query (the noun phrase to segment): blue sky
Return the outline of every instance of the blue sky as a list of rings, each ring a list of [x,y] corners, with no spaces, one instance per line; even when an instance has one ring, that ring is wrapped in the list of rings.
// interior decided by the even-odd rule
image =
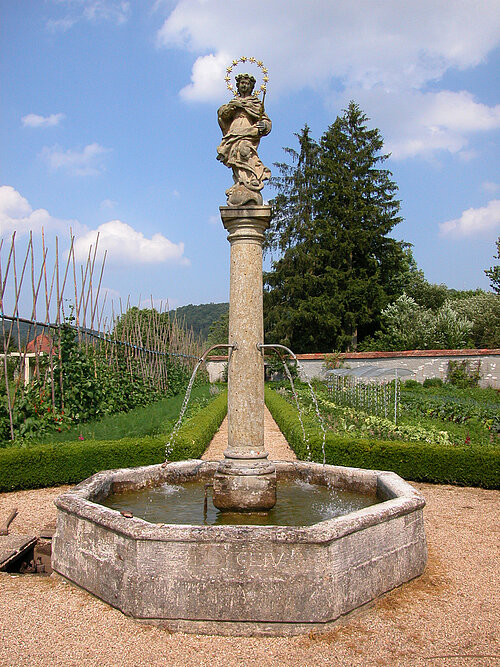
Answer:
[[[500,232],[500,0],[336,0],[255,0],[250,4],[213,0],[1,0],[1,113],[0,225],[2,238],[9,239],[15,229],[19,248],[25,246],[30,229],[38,243],[43,225],[49,246],[57,233],[62,249],[69,244],[69,227],[73,229],[78,257],[84,260],[99,229],[101,250],[109,250],[103,285],[112,299],[168,301],[170,306],[228,300],[229,245],[217,211],[231,182],[230,171],[214,159],[220,136],[215,110],[230,97],[223,79],[230,60],[245,55],[263,60],[270,73],[265,109],[273,121],[273,132],[261,142],[260,155],[266,166],[284,159],[282,146],[295,146],[293,135],[307,122],[317,139],[353,98],[380,131],[392,156],[387,163],[398,186],[404,220],[392,234],[413,244],[414,256],[429,281],[460,289],[489,288],[483,270],[494,264],[495,242]],[[267,186],[263,197],[271,198],[274,192]]]

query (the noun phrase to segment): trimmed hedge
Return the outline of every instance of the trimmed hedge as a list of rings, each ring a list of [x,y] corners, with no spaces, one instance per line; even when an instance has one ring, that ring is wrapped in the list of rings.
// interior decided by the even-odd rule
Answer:
[[[388,441],[369,439],[349,439],[328,431],[325,446],[326,464],[394,471],[403,478],[418,481],[465,486],[475,486],[491,489],[500,489],[500,449],[495,447],[463,446],[444,446],[418,442]],[[279,427],[300,460],[307,459],[307,451],[296,409],[281,396],[266,386],[266,403]],[[313,461],[322,461],[322,433],[318,425],[310,419],[305,418],[305,425]]]
[[[16,448],[0,449],[0,492],[77,483],[102,470],[126,467],[133,467],[161,463],[165,458],[165,446],[168,435],[158,437],[132,438],[110,441],[90,441],[66,443],[55,445],[43,445],[27,448]],[[223,392],[206,407],[185,423],[178,432],[169,460],[174,461],[200,457],[217,431],[227,412],[227,393]]]

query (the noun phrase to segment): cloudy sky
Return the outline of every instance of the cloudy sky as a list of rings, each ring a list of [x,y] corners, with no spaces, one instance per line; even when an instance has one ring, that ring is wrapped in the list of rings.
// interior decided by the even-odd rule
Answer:
[[[317,139],[353,98],[381,132],[391,157],[387,164],[398,184],[404,221],[392,234],[413,244],[415,258],[429,281],[460,289],[489,288],[483,270],[492,265],[500,223],[500,0],[254,0],[248,3],[213,0],[0,0],[2,31],[1,51],[2,121],[1,132],[0,231],[7,240],[15,229],[20,250],[32,229],[36,244],[44,227],[46,244],[57,234],[61,249],[69,245],[69,229],[74,230],[76,256],[83,260],[99,232],[99,249],[108,251],[103,285],[116,298],[167,300],[172,308],[185,304],[228,300],[228,242],[217,211],[231,182],[230,172],[214,159],[220,134],[216,119],[216,108],[230,98],[224,80],[226,66],[244,54],[262,60],[270,72],[265,108],[273,122],[273,132],[261,142],[260,155],[267,166],[284,159],[283,146],[295,146],[294,134],[307,122]],[[267,186],[264,197],[274,196]]]

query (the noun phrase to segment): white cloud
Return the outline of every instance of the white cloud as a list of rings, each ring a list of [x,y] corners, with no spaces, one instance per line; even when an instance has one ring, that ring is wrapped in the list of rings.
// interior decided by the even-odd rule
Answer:
[[[100,209],[103,210],[110,210],[115,208],[117,204],[117,202],[113,200],[109,199],[104,199],[100,204]]]
[[[450,67],[466,68],[478,65],[499,42],[498,0],[482,0],[480,12],[467,0],[426,0],[404,3],[399,0],[376,2],[361,0],[276,0],[272,2],[255,0],[250,12],[228,11],[228,4],[215,0],[179,0],[158,33],[158,43],[163,46],[186,49],[194,53],[206,54],[211,51],[215,59],[225,52],[233,57],[253,55],[265,61],[270,70],[270,87],[275,90],[328,84],[333,76],[349,86],[355,85],[367,88],[382,84],[386,89],[420,87],[426,82],[437,79]],[[213,93],[200,81],[192,94],[198,93],[199,99],[211,99]]]
[[[111,21],[119,25],[127,21],[130,13],[130,2],[121,0],[117,1],[111,0],[85,0],[84,4],[83,13],[84,18],[91,21]]]
[[[53,170],[61,169],[66,170],[75,175],[95,175],[103,172],[102,157],[111,150],[96,143],[88,144],[82,151],[64,150],[59,146],[45,147],[42,152],[42,156]]]
[[[475,152],[469,149],[469,137],[475,133],[500,128],[500,105],[489,107],[479,102],[467,91],[454,92],[446,91],[424,93],[417,90],[403,91],[390,93],[380,88],[368,90],[350,88],[334,98],[334,104],[347,105],[349,99],[355,99],[363,110],[369,109],[372,121],[380,128],[385,139],[384,150],[391,153],[394,159],[404,159],[419,156],[428,157],[437,151],[445,151],[459,155],[464,161],[476,156]]]
[[[104,286],[101,286],[100,293],[103,298],[105,296],[108,303],[113,301],[113,299],[119,299],[120,297],[120,292],[116,289]]]
[[[441,236],[462,237],[475,237],[489,235],[495,230],[500,230],[500,200],[492,200],[484,207],[475,209],[471,208],[463,212],[460,218],[439,224]]]
[[[76,239],[74,244],[75,254],[78,261],[85,261],[91,245],[95,247],[98,235],[98,255],[102,257],[107,250],[107,262],[115,263],[146,264],[169,262],[184,265],[189,265],[189,260],[183,256],[185,246],[182,242],[175,244],[159,233],[155,234],[149,239],[129,225],[119,220],[113,220],[101,225],[95,230],[90,231]]]
[[[98,235],[98,257],[102,258],[107,250],[107,262],[116,265],[127,265],[168,263],[189,266],[190,262],[184,255],[184,243],[175,244],[158,232],[149,239],[129,225],[118,220],[109,221],[90,231],[76,220],[61,220],[54,217],[45,209],[33,209],[27,199],[11,186],[0,186],[0,235],[6,239],[15,231],[18,236],[32,232],[36,235],[41,233],[42,229],[47,233],[59,233],[66,236],[71,228],[75,236],[74,247],[76,261],[87,262],[90,247],[95,246]]]
[[[46,24],[48,29],[52,32],[64,32],[70,29],[76,24],[82,21],[88,21],[93,23],[102,22],[109,22],[119,25],[123,24],[129,19],[130,13],[130,2],[122,0],[52,0],[53,4],[59,5],[66,13],[62,18],[54,19],[49,19]]]
[[[224,81],[225,69],[230,61],[229,56],[223,52],[216,55],[211,54],[197,58],[193,66],[191,79],[191,83],[180,91],[180,95],[185,99],[191,101],[201,99],[214,101],[220,99],[226,89],[226,86]]]
[[[52,114],[48,116],[43,116],[36,114],[31,113],[21,118],[23,126],[36,128],[41,127],[48,127],[57,126],[66,116],[62,113]]]
[[[457,92],[447,91],[428,92],[428,84],[439,80],[448,70],[473,68],[486,61],[488,54],[500,44],[499,0],[482,0],[480,12],[471,0],[421,0],[417,2],[354,0],[273,0],[254,0],[251,12],[232,11],[221,0],[179,0],[157,34],[158,44],[163,47],[187,50],[197,56],[192,68],[191,82],[180,91],[181,97],[192,102],[222,100],[225,94],[223,75],[224,68],[232,59],[245,55],[261,58],[269,69],[269,94],[275,96],[292,90],[314,89],[329,103],[335,94],[336,108],[354,98],[381,127],[395,157],[408,158],[445,150],[469,159],[472,154],[468,148],[469,135],[474,132],[484,132],[500,127],[500,107],[483,104],[466,91]],[[368,98],[372,105],[362,104]]]
[[[33,210],[27,199],[11,186],[0,186],[0,235],[5,237],[16,231],[17,234],[25,234],[31,231],[35,234],[41,233],[42,228],[46,231],[62,232],[67,233],[71,225],[75,229],[80,228],[79,222],[75,221],[60,220],[51,216],[47,210],[41,208]]]

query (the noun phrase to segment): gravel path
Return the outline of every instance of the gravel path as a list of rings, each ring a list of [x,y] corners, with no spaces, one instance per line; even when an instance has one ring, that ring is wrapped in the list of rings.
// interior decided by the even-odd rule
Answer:
[[[469,488],[415,484],[426,497],[425,523],[429,549],[429,564],[422,577],[391,592],[332,630],[322,634],[288,638],[232,638],[177,634],[139,624],[78,588],[46,576],[0,573],[0,666],[102,667],[183,666],[283,665],[312,667],[318,665],[416,667],[420,666],[483,667],[500,666],[500,577],[499,538],[500,492]],[[56,515],[52,500],[67,487],[0,494],[0,522],[14,506],[19,508],[19,515],[11,526],[11,533],[35,534]]]

